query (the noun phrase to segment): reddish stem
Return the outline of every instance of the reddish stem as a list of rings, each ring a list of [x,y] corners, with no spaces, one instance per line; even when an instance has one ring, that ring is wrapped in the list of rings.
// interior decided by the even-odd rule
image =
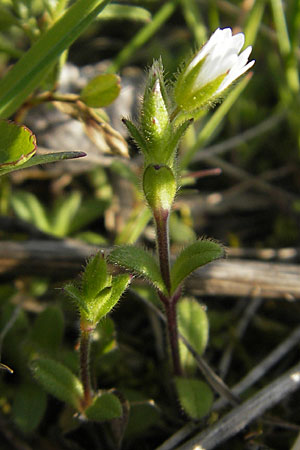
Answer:
[[[154,217],[156,225],[157,246],[160,268],[161,274],[166,287],[169,293],[171,288],[170,273],[170,261],[169,238],[169,232],[168,228],[169,216],[169,211],[166,210],[154,211]]]
[[[93,330],[88,326],[86,322],[82,320],[81,323],[80,349],[80,376],[84,391],[83,406],[85,409],[91,403],[92,399],[92,393],[90,375],[89,361],[90,357],[90,349],[91,337]]]

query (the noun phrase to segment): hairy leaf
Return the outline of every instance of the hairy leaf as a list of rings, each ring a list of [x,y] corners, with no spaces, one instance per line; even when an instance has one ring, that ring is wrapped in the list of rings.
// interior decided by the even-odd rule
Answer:
[[[179,331],[186,339],[199,355],[203,354],[208,341],[209,323],[205,309],[193,298],[184,298],[179,301],[177,310],[178,314],[178,323]],[[180,356],[182,364],[185,370],[193,373],[197,366],[196,361],[182,341],[179,342],[180,350]]]
[[[80,401],[83,395],[83,388],[79,379],[66,367],[62,364],[49,358],[40,358],[32,362],[32,367],[34,375],[37,380],[47,392],[51,394],[60,400],[69,404],[76,409],[80,409]]]
[[[92,405],[85,410],[85,414],[88,419],[95,421],[104,421],[113,419],[122,416],[122,406],[119,399],[111,393],[106,392],[97,396],[94,400]]]
[[[213,394],[211,390],[207,384],[202,381],[197,379],[175,377],[175,384],[179,399],[181,405],[185,412],[193,419],[199,420],[209,413],[213,402]]]
[[[171,270],[171,279],[172,293],[174,293],[183,280],[195,270],[200,267],[216,259],[220,258],[224,255],[224,251],[221,245],[211,240],[198,240],[198,241],[188,246],[180,253],[175,262]]]
[[[125,246],[120,246],[112,250],[108,258],[111,263],[118,265],[128,270],[133,274],[140,276],[146,279],[162,292],[165,293],[167,292],[166,288],[162,279],[158,265],[156,261],[152,255],[141,248],[128,245],[123,245]]]

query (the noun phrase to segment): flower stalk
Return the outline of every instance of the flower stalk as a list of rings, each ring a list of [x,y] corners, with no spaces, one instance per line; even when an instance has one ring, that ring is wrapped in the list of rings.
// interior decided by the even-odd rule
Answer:
[[[155,284],[160,299],[164,305],[166,316],[168,334],[175,375],[182,375],[179,351],[176,307],[181,294],[181,284],[185,277],[196,268],[222,255],[224,251],[217,245],[209,242],[201,244],[196,243],[189,248],[190,258],[184,252],[171,269],[170,258],[169,220],[175,196],[178,189],[178,179],[176,162],[177,150],[180,140],[191,123],[198,118],[203,108],[214,103],[233,82],[253,66],[255,61],[247,62],[252,49],[251,45],[241,52],[245,39],[243,32],[233,35],[230,28],[216,30],[208,41],[180,72],[171,89],[165,85],[162,62],[157,60],[150,69],[143,99],[139,123],[135,124],[127,119],[122,120],[144,156],[143,192],[154,219],[156,228],[156,243],[160,274],[163,286]],[[126,266],[136,266],[136,260],[129,261],[130,250],[126,248],[126,252],[120,258]],[[137,272],[149,275],[153,267],[152,261],[149,267],[143,263]],[[194,173],[194,177],[204,176],[201,171]],[[157,277],[155,272],[153,281],[157,282]],[[204,248],[202,256],[199,246]],[[217,174],[215,170],[207,174]],[[205,245],[208,253],[205,255]]]

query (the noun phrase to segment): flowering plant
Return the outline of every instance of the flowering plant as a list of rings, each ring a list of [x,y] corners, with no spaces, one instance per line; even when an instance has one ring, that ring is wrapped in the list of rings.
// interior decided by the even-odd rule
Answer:
[[[197,53],[178,76],[174,89],[174,98],[179,110],[192,112],[210,103],[221,95],[225,89],[229,87],[233,82],[253,66],[255,62],[254,60],[247,62],[253,47],[249,46],[241,53],[240,52],[245,42],[245,38],[243,33],[232,35],[232,30],[229,28],[222,29],[218,28],[207,42]]]
[[[223,247],[213,240],[201,239],[188,245],[178,256],[173,265],[171,265],[169,248],[169,219],[173,203],[180,186],[180,174],[177,168],[176,159],[177,148],[181,138],[193,120],[197,118],[197,111],[213,101],[235,80],[253,66],[254,61],[248,62],[251,46],[239,54],[244,42],[244,36],[241,32],[233,36],[231,29],[217,29],[210,39],[182,71],[177,78],[172,89],[168,91],[164,78],[162,62],[157,60],[150,69],[143,99],[140,118],[137,124],[127,119],[122,120],[144,156],[143,190],[145,199],[152,213],[156,229],[157,260],[147,251],[127,244],[113,249],[109,256],[110,262],[124,268],[132,273],[144,278],[153,285],[165,309],[167,327],[177,391],[182,405],[187,397],[193,398],[198,392],[205,398],[209,409],[212,396],[208,386],[199,384],[199,380],[190,380],[186,384],[186,379],[182,378],[185,373],[181,363],[178,339],[177,306],[182,294],[184,280],[196,269],[224,255]],[[193,418],[199,418],[206,414],[208,410],[202,407],[195,411],[185,404],[184,408]]]

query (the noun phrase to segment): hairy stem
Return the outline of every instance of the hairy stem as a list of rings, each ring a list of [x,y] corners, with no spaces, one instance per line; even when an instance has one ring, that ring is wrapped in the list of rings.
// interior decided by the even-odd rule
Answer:
[[[169,339],[172,357],[173,365],[174,375],[178,376],[182,375],[182,370],[180,360],[179,350],[178,335],[178,331],[176,311],[176,304],[170,300],[168,308],[166,308],[166,312],[167,324]]]
[[[159,260],[161,274],[164,282],[169,293],[171,288],[170,273],[170,261],[169,238],[169,211],[161,210],[154,213],[154,217],[156,225],[157,248]]]
[[[92,399],[92,393],[90,375],[89,359],[90,357],[90,348],[91,338],[93,330],[84,320],[81,320],[80,329],[81,327],[80,344],[80,376],[84,391],[83,406],[86,407],[91,403]]]
[[[169,231],[169,211],[161,210],[154,213],[156,228],[157,246],[160,268],[162,277],[168,291],[170,294],[171,288],[170,268]],[[178,299],[178,295],[174,296],[165,296],[160,293],[160,298],[164,305],[166,314],[168,336],[170,345],[172,358],[174,375],[180,376],[182,372],[180,361],[178,338],[178,331],[176,311],[176,304]]]

